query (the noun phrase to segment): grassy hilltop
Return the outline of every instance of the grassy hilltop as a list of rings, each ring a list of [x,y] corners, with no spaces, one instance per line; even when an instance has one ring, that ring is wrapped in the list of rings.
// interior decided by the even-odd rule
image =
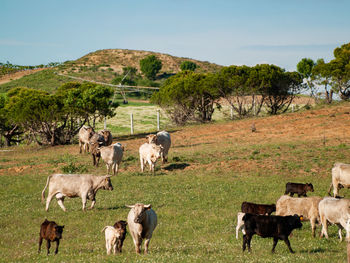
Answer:
[[[140,174],[137,148],[146,141],[143,136],[117,136],[114,140],[126,145],[119,175],[112,178],[114,192],[99,190],[94,211],[81,212],[81,199],[66,199],[67,213],[62,212],[54,199],[51,203],[50,210],[46,213],[40,199],[48,175],[57,172],[91,173],[103,175],[107,172],[103,162],[97,169],[91,166],[91,156],[79,153],[78,145],[49,147],[29,146],[16,146],[0,153],[0,207],[0,245],[1,262],[91,262],[103,261],[130,262],[346,262],[346,242],[339,243],[336,226],[329,226],[329,240],[311,237],[310,223],[305,222],[301,231],[294,231],[290,241],[297,254],[290,254],[284,242],[278,242],[274,256],[270,252],[273,240],[253,236],[251,253],[242,253],[242,233],[238,241],[234,237],[236,216],[242,202],[274,203],[284,192],[286,182],[312,182],[316,191],[307,195],[325,196],[331,181],[331,168],[334,162],[349,162],[350,140],[347,132],[350,119],[350,103],[343,103],[307,111],[254,119],[189,126],[171,132],[172,144],[169,154],[169,163],[164,165],[157,163],[156,177],[147,172]],[[137,202],[151,203],[158,216],[158,224],[150,243],[150,254],[146,256],[136,256],[131,236],[127,235],[121,255],[106,256],[104,236],[101,231],[104,226],[111,225],[117,220],[126,219],[129,209],[123,205]],[[40,224],[46,218],[65,225],[59,255],[46,257],[45,248],[38,256],[37,249]],[[350,190],[342,189],[340,194],[350,198]],[[254,120],[257,130],[251,134],[250,127]],[[321,232],[318,225],[316,235]]]

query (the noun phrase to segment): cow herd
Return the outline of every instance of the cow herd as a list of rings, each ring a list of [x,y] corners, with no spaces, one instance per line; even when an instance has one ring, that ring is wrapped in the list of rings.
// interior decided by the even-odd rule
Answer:
[[[253,235],[256,234],[264,238],[269,237],[273,238],[273,244],[272,251],[274,253],[278,240],[283,240],[286,244],[290,252],[294,253],[291,247],[288,237],[294,229],[298,229],[302,227],[302,221],[310,221],[312,234],[315,238],[316,223],[323,225],[319,236],[328,238],[328,224],[334,224],[338,226],[338,232],[340,241],[342,241],[342,229],[346,230],[346,239],[350,240],[350,199],[340,198],[338,195],[339,188],[350,187],[350,165],[340,163],[336,163],[332,170],[332,182],[328,193],[330,196],[331,187],[333,186],[334,197],[321,197],[315,196],[307,197],[306,193],[309,191],[314,192],[313,184],[309,183],[305,184],[287,182],[285,193],[276,202],[276,204],[256,204],[248,202],[243,202],[241,206],[241,211],[237,215],[236,240],[241,229],[243,233],[243,244],[242,248],[244,252],[247,246],[250,252],[250,243]],[[272,212],[276,212],[276,215],[271,215]],[[295,193],[299,197],[293,197]]]
[[[97,199],[95,199],[98,189],[113,191],[110,172],[114,175],[118,174],[118,169],[123,157],[124,147],[119,143],[112,144],[112,136],[109,130],[102,130],[97,133],[90,126],[83,126],[79,132],[79,143],[80,153],[85,152],[91,152],[94,166],[98,166],[100,158],[104,161],[107,167],[107,176],[98,176],[90,174],[57,174],[49,175],[45,186],[42,192],[42,202],[44,202],[46,189],[48,188],[48,195],[46,201],[46,211],[48,211],[50,203],[53,197],[56,197],[59,206],[65,211],[64,200],[67,197],[71,198],[78,197],[82,198],[82,206],[83,212],[86,208],[87,200],[91,200],[91,205],[88,209],[93,209]],[[153,231],[157,224],[157,216],[150,204],[146,205],[139,203],[132,205],[126,205],[131,209],[128,215],[127,222],[122,220],[115,223],[114,226],[107,226],[101,231],[105,233],[106,248],[107,254],[121,252],[126,233],[126,226],[128,225],[135,247],[137,253],[141,252],[142,241],[145,240],[144,247],[144,253],[147,254],[149,244]],[[141,145],[139,149],[141,167],[141,171],[144,172],[144,167],[147,163],[151,172],[155,173],[155,163],[160,157],[165,164],[168,157],[168,152],[171,145],[171,141],[170,134],[164,130],[155,134],[151,134],[146,137],[147,142]],[[41,226],[39,244],[39,253],[43,238],[47,240],[47,254],[49,254],[50,242],[57,242],[55,254],[58,252],[59,241],[62,237],[63,227],[59,226],[53,221],[49,221],[45,219]]]
[[[350,164],[336,163],[332,170],[332,182],[328,194],[333,189],[334,197],[321,197],[315,196],[307,197],[307,191],[314,192],[313,184],[309,183],[304,184],[287,182],[284,194],[273,204],[257,204],[249,202],[243,202],[237,216],[236,239],[241,229],[243,233],[243,251],[248,247],[249,252],[252,237],[256,234],[264,238],[269,237],[273,238],[272,253],[275,249],[278,240],[283,240],[291,253],[295,253],[292,249],[288,238],[294,229],[302,228],[302,221],[310,221],[313,238],[315,235],[317,222],[322,225],[320,236],[328,238],[328,224],[336,224],[339,229],[339,237],[342,241],[341,229],[346,229],[346,238],[350,240],[350,199],[340,198],[338,194],[340,188],[350,187]],[[99,176],[88,174],[57,174],[49,175],[45,186],[42,192],[42,200],[44,201],[46,188],[49,188],[45,208],[47,212],[51,199],[55,196],[60,207],[65,211],[64,201],[65,197],[80,197],[82,201],[82,209],[86,210],[87,200],[91,201],[90,209],[94,208],[96,201],[95,197],[98,190],[113,190],[110,173],[116,175],[123,157],[124,147],[119,143],[112,144],[112,134],[106,130],[95,133],[91,127],[83,126],[79,132],[79,144],[80,152],[91,152],[94,166],[98,164],[101,157],[107,167],[107,176]],[[121,252],[126,233],[127,225],[135,246],[136,253],[141,253],[141,246],[144,239],[144,253],[147,254],[150,240],[157,225],[157,215],[150,204],[137,203],[133,205],[127,205],[130,210],[126,221],[120,220],[112,226],[105,226],[102,231],[105,235],[107,254]],[[171,140],[168,132],[164,131],[155,134],[151,134],[146,137],[147,142],[140,146],[139,151],[141,169],[142,173],[147,163],[150,171],[154,173],[156,161],[161,158],[163,163],[167,161]],[[57,242],[55,253],[57,253],[64,226],[59,226],[53,221],[45,220],[41,226],[39,242],[39,253],[43,238],[47,240],[47,251],[49,255],[50,242]],[[274,211],[277,215],[271,215]],[[299,197],[294,197],[295,193]]]

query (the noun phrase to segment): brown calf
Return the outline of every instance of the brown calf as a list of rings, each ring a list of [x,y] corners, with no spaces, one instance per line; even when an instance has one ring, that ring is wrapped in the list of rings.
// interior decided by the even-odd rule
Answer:
[[[294,194],[298,194],[298,197],[302,196],[306,197],[307,196],[306,193],[308,191],[314,192],[313,184],[309,183],[304,184],[300,183],[293,183],[289,182],[286,184],[286,188],[285,195],[290,194],[290,196],[294,196]]]
[[[59,241],[62,237],[62,234],[64,226],[60,226],[58,225],[53,221],[48,221],[46,218],[45,220],[41,225],[39,241],[39,246],[38,253],[40,253],[41,246],[42,244],[42,240],[45,239],[47,240],[47,255],[49,255],[50,251],[49,251],[51,244],[51,242],[56,242],[56,247],[55,254],[57,254],[58,253]]]
[[[117,229],[120,233],[120,237],[121,238],[117,239],[117,250],[120,254],[122,252],[122,248],[123,244],[127,231],[126,229],[127,223],[126,221],[120,220],[114,224],[114,228]]]
[[[269,205],[265,204],[258,204],[247,202],[243,202],[241,206],[241,211],[244,213],[248,213],[258,215],[263,215],[268,214],[266,215],[271,215],[272,212],[276,211],[276,205],[274,204]]]

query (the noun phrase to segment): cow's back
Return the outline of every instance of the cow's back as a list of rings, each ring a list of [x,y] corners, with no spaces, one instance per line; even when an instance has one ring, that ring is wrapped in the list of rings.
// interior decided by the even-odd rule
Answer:
[[[321,217],[324,216],[328,219],[327,220],[333,223],[338,221],[339,219],[343,217],[347,218],[350,214],[350,200],[345,198],[341,199],[330,197],[325,197],[319,204],[319,212]]]
[[[339,163],[335,163],[334,167],[332,169],[332,180],[337,182],[346,187],[350,186],[350,164]]]
[[[50,179],[49,187],[51,192],[55,189],[59,191],[69,192],[73,194],[74,193],[80,192],[81,189],[88,187],[92,184],[92,175],[88,174],[53,174]],[[67,193],[68,195],[69,197],[69,193]]]

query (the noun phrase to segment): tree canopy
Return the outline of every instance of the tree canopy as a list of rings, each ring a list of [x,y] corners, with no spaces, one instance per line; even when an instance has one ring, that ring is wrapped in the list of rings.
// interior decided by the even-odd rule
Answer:
[[[150,55],[145,58],[140,60],[140,68],[142,72],[147,78],[151,80],[155,80],[156,78],[157,73],[159,72],[162,67],[162,62],[154,55]]]

